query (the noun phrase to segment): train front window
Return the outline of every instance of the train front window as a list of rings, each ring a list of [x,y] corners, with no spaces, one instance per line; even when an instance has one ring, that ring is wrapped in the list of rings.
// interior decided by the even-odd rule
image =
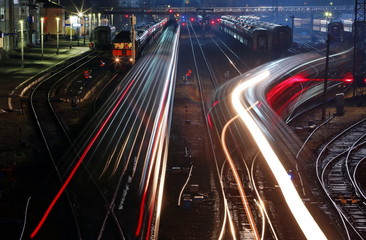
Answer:
[[[285,44],[286,42],[285,32],[280,32],[279,35],[279,44]]]
[[[267,46],[267,38],[265,37],[258,37],[258,48],[261,49],[265,49]]]

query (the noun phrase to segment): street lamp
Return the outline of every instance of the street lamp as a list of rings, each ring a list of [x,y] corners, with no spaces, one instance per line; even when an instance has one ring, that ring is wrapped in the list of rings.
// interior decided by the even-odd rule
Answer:
[[[59,24],[60,18],[58,17],[56,17],[56,30],[57,44],[57,52],[55,53],[59,54]]]
[[[42,60],[44,59],[43,56],[43,47],[44,41],[43,43],[44,37],[44,19],[45,18],[41,17],[41,52]]]
[[[94,13],[93,14],[93,29],[95,27],[96,19],[96,17]]]
[[[74,23],[78,22],[77,21],[77,16],[70,16],[69,20],[70,24],[70,50],[72,47],[72,32]]]
[[[80,22],[80,29],[82,26],[83,30],[83,39],[84,37],[83,41],[83,45],[85,46],[85,30],[86,32],[85,27],[85,21],[83,15],[82,11],[81,13],[80,11],[78,14],[80,20],[81,20],[83,21],[81,25],[81,21]]]
[[[332,17],[332,12],[328,11],[327,11],[325,12],[324,13],[324,14],[327,19]]]
[[[24,67],[24,21],[22,20],[18,21],[20,22],[21,40],[21,67]]]
[[[101,23],[101,13],[98,13],[98,27]]]
[[[89,40],[91,38],[92,24],[92,15],[90,14],[88,14],[89,20]]]

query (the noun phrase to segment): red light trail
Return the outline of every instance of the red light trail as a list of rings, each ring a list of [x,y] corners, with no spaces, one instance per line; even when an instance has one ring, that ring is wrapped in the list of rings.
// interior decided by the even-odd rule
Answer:
[[[43,225],[54,206],[68,185],[78,169],[88,153],[91,148],[99,136],[101,132],[102,132],[112,116],[115,112],[117,108],[120,104],[131,87],[134,82],[134,79],[127,87],[110,113],[106,119],[100,127],[98,131],[88,145],[81,156],[71,172],[59,191],[54,198],[41,219],[37,226],[32,233],[31,232],[30,238],[34,238]]]

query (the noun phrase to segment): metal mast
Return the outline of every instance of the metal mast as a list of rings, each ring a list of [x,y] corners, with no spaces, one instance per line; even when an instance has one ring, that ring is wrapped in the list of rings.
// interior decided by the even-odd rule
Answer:
[[[353,95],[356,96],[363,95],[364,88],[366,85],[365,81],[366,79],[366,20],[366,0],[355,0],[355,16],[353,29],[354,43],[353,73],[354,78],[353,85]]]

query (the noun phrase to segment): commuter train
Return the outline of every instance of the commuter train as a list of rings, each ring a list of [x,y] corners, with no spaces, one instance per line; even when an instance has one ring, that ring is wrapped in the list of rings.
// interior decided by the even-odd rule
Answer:
[[[242,43],[249,49],[253,51],[259,52],[263,52],[276,51],[274,52],[284,51],[288,50],[292,44],[292,32],[290,27],[261,21],[258,21],[256,18],[247,16],[222,16],[221,19],[220,30],[221,30],[229,34],[238,40]]]
[[[135,43],[135,54],[137,60],[140,57],[143,51],[150,41],[157,37],[168,21],[168,18],[164,18],[158,21],[155,21],[135,27],[136,36]],[[113,41],[112,50],[112,56],[116,64],[129,64],[133,62],[132,55],[132,50],[131,31],[120,31],[116,36]]]
[[[340,20],[332,20],[328,25],[328,34],[330,34],[332,38],[332,41],[343,41],[344,37],[344,25],[342,21]]]
[[[255,51],[266,51],[268,48],[268,31],[263,28],[258,27],[251,25],[238,22],[234,17],[228,16],[222,16],[220,22],[220,30],[230,35],[239,41],[243,44],[249,49]]]
[[[112,44],[112,40],[114,39],[116,32],[116,28],[113,26],[97,26],[92,32],[91,39],[90,43],[91,41],[90,47],[94,49],[102,49],[107,50],[111,48]]]

